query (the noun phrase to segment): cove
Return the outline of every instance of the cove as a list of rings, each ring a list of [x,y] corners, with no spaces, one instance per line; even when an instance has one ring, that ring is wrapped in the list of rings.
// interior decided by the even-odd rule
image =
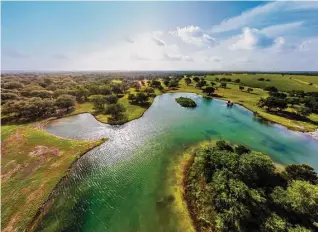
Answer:
[[[166,183],[171,183],[171,172],[168,171],[169,167],[185,149],[199,142],[207,140],[222,139],[247,146],[254,150],[263,152],[269,155],[275,162],[283,164],[298,163],[306,163],[318,170],[318,142],[308,135],[302,133],[291,131],[281,126],[262,122],[254,117],[253,113],[238,105],[227,109],[225,102],[217,99],[210,100],[191,93],[167,93],[155,98],[154,102],[141,118],[119,126],[112,126],[99,123],[91,114],[83,114],[57,120],[47,125],[45,129],[49,132],[59,136],[76,139],[90,139],[108,137],[108,141],[87,153],[73,165],[68,175],[57,187],[53,193],[50,207],[36,227],[38,231],[109,231],[114,232],[125,231],[187,231],[184,215],[175,210],[172,191]],[[195,109],[184,108],[176,103],[175,98],[182,96],[191,97],[198,105]]]

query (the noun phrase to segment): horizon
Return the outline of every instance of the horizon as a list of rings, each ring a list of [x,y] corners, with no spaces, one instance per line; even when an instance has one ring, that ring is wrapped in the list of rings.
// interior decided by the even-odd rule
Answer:
[[[6,2],[2,2],[1,68],[2,72],[88,72],[101,71],[105,72],[154,71],[170,71],[245,72],[317,72],[318,62],[317,54],[318,50],[318,2],[265,2],[260,2]]]

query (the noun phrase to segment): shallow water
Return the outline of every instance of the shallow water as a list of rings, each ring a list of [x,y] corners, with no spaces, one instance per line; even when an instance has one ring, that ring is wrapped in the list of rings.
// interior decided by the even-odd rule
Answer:
[[[265,124],[255,118],[253,113],[238,105],[228,109],[223,101],[215,99],[211,100],[205,99],[198,95],[187,93],[169,93],[157,97],[152,105],[140,119],[132,121],[122,126],[111,126],[100,123],[89,114],[83,114],[55,121],[47,126],[46,130],[54,134],[65,137],[79,139],[88,139],[108,137],[108,141],[88,153],[76,162],[67,178],[59,185],[54,194],[52,206],[40,224],[37,230],[56,231],[161,231],[184,231],[179,217],[172,208],[172,200],[166,184],[170,177],[167,171],[169,165],[183,149],[201,141],[213,139],[223,139],[248,146],[255,150],[268,154],[274,161],[282,164],[299,163],[308,163],[318,171],[318,142],[309,136],[302,133],[290,131],[283,127],[273,124]],[[181,107],[175,102],[175,98],[181,96],[188,96],[195,100],[198,105],[194,110]]]

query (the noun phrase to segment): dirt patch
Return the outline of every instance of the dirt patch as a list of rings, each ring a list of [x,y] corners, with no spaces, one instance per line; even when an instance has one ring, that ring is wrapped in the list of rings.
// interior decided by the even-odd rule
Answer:
[[[25,139],[22,133],[22,130],[17,129],[16,132],[9,137],[4,141],[2,143],[1,150],[1,154],[4,155],[5,155],[5,150],[8,145],[12,143],[22,143]]]
[[[41,198],[44,194],[45,193],[44,188],[44,184],[41,185],[41,186],[31,193],[30,194],[27,198],[25,203],[26,205],[33,201],[39,199],[37,198]]]
[[[18,223],[19,218],[20,217],[15,215],[11,217],[7,225],[2,231],[3,232],[10,232],[17,231],[17,229],[15,229],[14,225],[17,221]]]
[[[14,175],[20,170],[22,166],[19,164],[14,161],[16,160],[12,160],[15,162],[10,162],[10,166],[12,166],[9,171],[1,175],[1,178],[2,184],[6,183],[6,181],[12,177]],[[6,165],[7,166],[9,163]]]
[[[34,150],[28,154],[29,156],[33,157],[37,157],[42,156],[48,154],[50,154],[54,156],[59,156],[61,152],[60,151],[59,149],[55,148],[50,148],[46,146],[45,146],[40,145],[35,147],[35,150]]]

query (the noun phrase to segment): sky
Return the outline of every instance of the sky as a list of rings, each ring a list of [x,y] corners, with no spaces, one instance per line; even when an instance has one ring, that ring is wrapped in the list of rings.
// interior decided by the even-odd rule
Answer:
[[[246,2],[74,2],[1,2],[1,70],[40,71],[138,70],[192,70],[231,71],[318,71],[318,2],[293,1],[259,2],[252,1]]]

